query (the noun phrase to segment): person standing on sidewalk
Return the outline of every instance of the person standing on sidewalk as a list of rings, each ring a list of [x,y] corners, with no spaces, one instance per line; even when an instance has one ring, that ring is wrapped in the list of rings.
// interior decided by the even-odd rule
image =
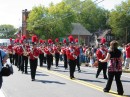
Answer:
[[[129,69],[130,59],[130,43],[128,43],[125,47],[126,55],[126,59],[124,61],[126,62],[124,63],[125,69]]]
[[[113,79],[115,76],[115,79],[117,87],[117,91],[119,95],[123,95],[124,91],[123,92],[123,88],[120,78],[121,80],[122,70],[122,63],[123,59],[121,51],[117,48],[118,46],[118,42],[114,40],[110,43],[110,50],[107,54],[106,58],[102,60],[103,59],[98,60],[101,62],[106,62],[110,60],[108,70],[108,80],[106,86],[103,90],[105,92],[109,92],[110,89],[112,84]]]
[[[6,62],[8,58],[8,56],[4,51],[0,49],[0,73],[2,69],[2,64],[3,66]],[[0,88],[1,90],[3,80],[2,77],[1,73],[0,75]]]

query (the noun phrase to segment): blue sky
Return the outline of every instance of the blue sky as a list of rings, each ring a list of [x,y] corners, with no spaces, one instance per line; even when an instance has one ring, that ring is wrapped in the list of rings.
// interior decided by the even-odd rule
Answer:
[[[55,4],[61,1],[62,0],[0,0],[0,25],[3,24],[10,24],[15,26],[13,27],[17,27],[21,26],[22,10],[26,9],[31,10],[33,6],[37,6],[41,4],[42,5],[47,6],[51,3],[49,2],[53,2]],[[121,1],[127,1],[125,0],[105,0],[98,5],[104,7],[104,8],[109,10],[113,9],[115,5],[117,5],[121,3]],[[97,0],[100,1],[102,0]]]

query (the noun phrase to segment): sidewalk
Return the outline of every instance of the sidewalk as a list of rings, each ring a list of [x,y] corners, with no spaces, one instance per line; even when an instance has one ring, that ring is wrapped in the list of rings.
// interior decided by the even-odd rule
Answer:
[[[0,90],[0,97],[5,97],[4,92],[3,94],[2,90]]]

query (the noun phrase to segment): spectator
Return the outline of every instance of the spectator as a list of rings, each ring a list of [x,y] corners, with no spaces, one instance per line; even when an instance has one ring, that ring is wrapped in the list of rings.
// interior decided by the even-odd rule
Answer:
[[[125,48],[126,54],[126,58],[124,66],[125,66],[125,69],[129,69],[130,57],[130,43],[128,43]]]
[[[115,76],[115,79],[117,87],[117,91],[119,95],[123,95],[124,91],[123,92],[123,87],[120,79],[122,74],[122,62],[123,60],[121,51],[117,48],[118,46],[118,42],[114,40],[114,42],[113,40],[110,44],[110,50],[107,54],[106,58],[105,59],[101,59],[98,61],[105,62],[106,62],[110,60],[110,63],[108,69],[108,80],[106,86],[103,91],[105,92],[109,92],[109,91],[111,87],[114,76]]]
[[[6,61],[8,58],[8,56],[4,51],[0,49],[0,73],[2,69],[2,67],[6,62]],[[2,77],[1,73],[0,75],[0,88],[1,90],[3,80]]]

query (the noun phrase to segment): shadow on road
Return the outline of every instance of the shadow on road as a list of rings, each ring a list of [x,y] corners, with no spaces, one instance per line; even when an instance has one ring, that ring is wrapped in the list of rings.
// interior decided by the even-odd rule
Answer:
[[[70,71],[62,70],[54,70],[52,71],[63,72],[68,72]]]
[[[40,74],[36,73],[36,76],[50,76],[45,74]]]
[[[36,78],[35,82],[47,83],[51,83],[62,84],[63,85],[67,83],[62,83],[57,81],[53,81],[43,80],[37,80]]]
[[[80,80],[88,82],[95,82],[102,83],[106,83],[101,81],[96,80],[84,79],[77,79]]]
[[[130,81],[126,80],[121,80],[122,82],[126,82],[130,83]]]
[[[36,76],[50,76],[42,73],[43,72],[36,71]],[[28,75],[30,75],[30,71],[28,71]]]

